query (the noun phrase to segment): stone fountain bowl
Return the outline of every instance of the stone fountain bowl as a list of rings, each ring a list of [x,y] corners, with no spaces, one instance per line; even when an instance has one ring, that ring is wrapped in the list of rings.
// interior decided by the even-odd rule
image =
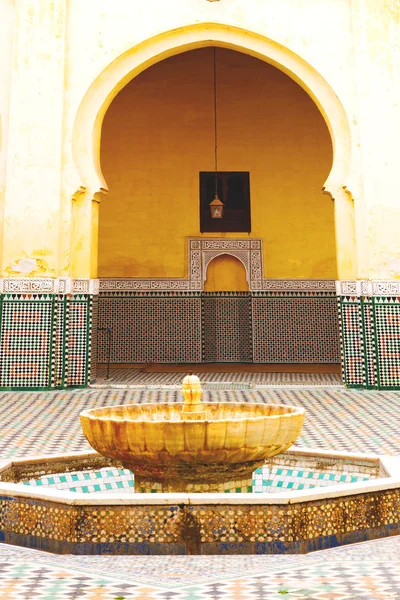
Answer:
[[[290,406],[249,403],[202,403],[204,420],[181,420],[182,403],[165,403],[116,406],[83,411],[80,416],[83,432],[90,445],[101,455],[121,461],[123,466],[133,471],[137,480],[160,481],[168,480],[212,483],[246,476],[270,458],[288,449],[296,440],[302,428],[304,417],[304,409]]]

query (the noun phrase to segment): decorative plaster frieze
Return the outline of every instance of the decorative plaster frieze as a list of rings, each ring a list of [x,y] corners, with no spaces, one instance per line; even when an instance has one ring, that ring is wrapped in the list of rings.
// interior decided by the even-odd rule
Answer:
[[[72,282],[72,293],[75,294],[88,294],[89,292],[89,286],[90,280],[88,279],[78,278],[80,279],[74,279]]]
[[[337,295],[344,296],[364,296],[368,297],[389,296],[400,296],[400,281],[394,280],[377,281],[365,280],[360,280],[358,281],[337,281],[336,283]]]
[[[325,279],[327,280],[301,279],[263,279],[263,289],[267,291],[324,291],[335,292],[335,280]]]
[[[52,294],[57,293],[58,287],[58,282],[56,279],[48,278],[2,278],[0,285],[0,291],[5,294],[14,293],[23,293],[46,294]]]
[[[58,293],[62,295],[69,294],[73,293],[72,292],[72,280],[69,276],[64,278],[59,278],[58,281]]]
[[[372,282],[367,280],[363,280],[362,282],[361,280],[361,296],[373,296],[373,287]]]
[[[86,294],[95,295],[99,293],[99,279],[74,279],[67,277],[61,278],[0,278],[0,293],[28,294],[58,294],[62,295],[69,294]]]
[[[90,279],[89,282],[89,294],[92,295],[98,295],[99,293],[99,279]]]
[[[244,265],[246,272],[246,277],[250,290],[258,290],[262,289],[263,264],[262,255],[262,240],[257,238],[253,239],[231,238],[190,238],[188,244],[188,256],[190,289],[202,290],[207,276],[207,269],[210,262],[218,256],[226,254],[235,257]]]
[[[400,281],[395,281],[372,281],[372,289],[373,291],[372,296],[400,296]]]
[[[75,279],[72,279],[72,294],[84,294],[97,295],[99,292],[99,279],[94,279],[79,278]]]
[[[100,287],[100,292],[109,291],[160,291],[189,290],[189,279],[151,279],[119,278],[115,279],[109,278],[99,279]]]
[[[388,297],[393,296],[400,296],[400,280],[373,281],[365,280],[352,280],[338,281],[326,279],[319,280],[309,279],[264,279],[259,277],[262,269],[261,245],[254,253],[250,245],[238,248],[230,245],[219,248],[214,244],[204,246],[196,240],[189,240],[195,244],[189,246],[189,272],[192,278],[160,278],[156,279],[136,278],[111,278],[97,279],[81,278],[73,279],[68,277],[56,278],[0,278],[0,293],[28,294],[82,294],[97,295],[101,292],[114,291],[203,291],[208,266],[212,259],[221,254],[229,254],[239,259],[245,267],[247,278],[251,277],[249,284],[250,291],[299,291],[332,292],[336,290],[337,295],[344,296]],[[257,240],[243,240],[248,244]],[[222,240],[231,242],[237,240]]]
[[[361,296],[361,281],[351,280],[344,280],[342,281],[337,281],[336,284],[337,291],[337,295],[342,296]]]

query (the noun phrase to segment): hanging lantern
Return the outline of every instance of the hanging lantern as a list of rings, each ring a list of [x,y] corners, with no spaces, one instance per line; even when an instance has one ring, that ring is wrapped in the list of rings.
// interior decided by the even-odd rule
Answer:
[[[214,219],[217,218],[221,218],[223,217],[224,205],[219,198],[218,193],[219,192],[215,192],[215,195],[213,200],[209,205],[211,213],[211,217]]]

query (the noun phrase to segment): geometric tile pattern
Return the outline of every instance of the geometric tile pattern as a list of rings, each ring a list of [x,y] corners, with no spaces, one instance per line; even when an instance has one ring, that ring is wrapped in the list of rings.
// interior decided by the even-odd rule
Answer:
[[[53,323],[54,295],[10,294],[5,294],[1,300],[0,341],[0,387],[27,387],[36,388],[49,387],[52,381],[53,369]]]
[[[98,295],[91,297],[92,304],[91,331],[91,338],[90,361],[90,382],[95,382],[97,375],[97,361],[98,347],[97,349],[98,341]]]
[[[201,362],[201,335],[200,296],[192,293],[144,294],[114,293],[99,297],[99,328],[112,327],[111,361],[119,363],[158,363]],[[108,357],[108,335],[104,333],[99,336],[98,358],[99,362],[106,362]]]
[[[64,387],[66,379],[68,360],[68,345],[66,344],[67,334],[69,327],[68,319],[69,315],[69,301],[67,297],[62,295],[56,297],[56,329],[55,352],[55,385],[58,387]]]
[[[0,388],[36,388],[45,389],[68,386],[86,385],[88,374],[88,358],[90,354],[89,334],[90,320],[90,296],[81,294],[72,296],[48,294],[6,294],[0,297]]]
[[[252,302],[253,330],[254,362],[275,363],[340,363],[339,332],[336,297],[313,296],[304,292],[288,296],[259,294],[254,293]]]
[[[76,598],[106,600],[118,599],[135,600],[279,600],[285,597],[289,599],[328,600],[380,600],[398,597],[400,573],[400,561],[393,557],[385,562],[378,559],[342,561],[339,554],[328,562],[314,557],[323,553],[296,557],[282,556],[237,556],[193,557],[189,556],[129,557],[85,557],[53,556],[36,551],[5,546],[0,548],[0,598],[37,598],[41,600]],[[362,557],[364,547],[376,552],[377,541],[358,545],[358,555]]]
[[[354,296],[341,296],[339,302],[341,321],[342,359],[345,384],[354,387],[376,387],[380,389],[391,388],[400,388],[400,298],[387,296],[360,297]]]
[[[251,363],[253,358],[251,328],[251,296],[247,293],[224,293],[203,293],[201,302],[202,328],[203,361],[215,363],[227,362],[236,363]]]
[[[395,386],[400,387],[400,299],[394,298],[374,298],[375,322],[377,353],[377,362],[379,381],[380,387]]]
[[[215,589],[214,585],[202,586],[203,596],[197,596],[201,599],[207,597],[218,599],[236,599],[277,600],[283,597],[290,598],[314,600],[382,600],[386,598],[397,598],[400,587],[400,562],[393,565],[379,563],[365,565],[359,562],[352,565],[341,564],[329,565],[325,563],[321,565],[317,564],[309,565],[305,563],[303,567],[289,568],[275,573],[225,582],[218,586],[216,595],[213,595]]]
[[[272,554],[278,552],[301,553],[337,544],[340,539],[342,544],[400,532],[400,489],[395,489],[334,498],[316,499],[306,502],[250,505],[246,503],[217,505],[201,504],[184,506],[167,501],[159,506],[145,505],[74,505],[6,496],[1,498],[0,528],[7,543],[22,543],[34,547],[37,539],[41,548],[56,552],[70,551],[75,553],[98,554],[115,551],[126,554],[216,554],[221,553]]]
[[[365,383],[367,387],[376,387],[378,383],[375,336],[374,309],[374,299],[369,297],[365,297],[361,299],[361,306],[363,322],[364,355]]]
[[[88,574],[78,572],[72,572],[67,569],[35,562],[12,563],[0,562],[0,598],[4,598],[19,600],[34,598],[40,600],[84,598],[91,599],[120,598],[118,599],[141,597],[137,595],[144,591],[143,586],[129,585],[110,579],[106,579],[100,576],[92,577]]]
[[[68,367],[67,382],[69,386],[83,386],[87,384],[88,370],[90,329],[90,297],[87,295],[76,295],[71,297],[69,304],[68,327],[67,347],[68,349]]]
[[[341,316],[341,333],[343,360],[344,363],[343,368],[345,384],[362,387],[365,383],[364,361],[363,338],[363,334],[360,302],[357,297],[343,297],[340,298]]]
[[[338,319],[335,294],[327,292],[256,292],[252,294],[231,292],[205,293],[195,295],[184,292],[145,293],[129,292],[103,292],[99,298],[99,325],[100,329],[113,327],[113,337],[111,363],[184,362],[252,362],[254,352],[254,362],[281,363],[340,363]],[[106,362],[108,357],[108,337],[106,332],[99,333],[98,362]],[[180,330],[181,344],[177,343],[176,330]],[[186,320],[186,328],[182,327],[182,319]],[[200,334],[200,319],[202,323],[202,334]]]

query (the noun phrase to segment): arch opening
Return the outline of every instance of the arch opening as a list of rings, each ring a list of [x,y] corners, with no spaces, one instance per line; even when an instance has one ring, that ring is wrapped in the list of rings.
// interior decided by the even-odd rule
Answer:
[[[206,277],[204,284],[204,292],[217,292],[221,291],[236,292],[248,292],[249,288],[248,275],[245,264],[238,257],[225,253],[217,256],[210,261],[207,266]]]
[[[194,49],[210,46],[232,49],[253,56],[278,68],[302,87],[315,103],[322,115],[330,132],[334,149],[334,158],[331,171],[323,187],[328,188],[336,181],[340,181],[340,185],[346,185],[351,155],[351,138],[347,115],[339,99],[334,91],[319,73],[303,59],[288,49],[272,40],[246,30],[219,24],[209,23],[190,26],[162,34],[131,48],[108,65],[90,86],[81,102],[74,125],[73,138],[73,149],[75,162],[83,182],[98,189],[106,189],[107,185],[101,171],[99,151],[102,121],[107,110],[112,101],[122,88],[139,74],[154,64],[172,56]]]
[[[184,259],[185,239],[201,235],[210,236],[244,237],[248,230],[229,228],[234,219],[225,215],[221,221],[210,219],[207,202],[214,197],[212,188],[203,203],[202,186],[203,175],[215,186],[214,167],[213,48],[204,48],[176,55],[150,67],[125,86],[110,105],[103,122],[101,153],[101,168],[111,188],[107,200],[101,204],[100,220],[99,277],[181,278],[188,274]],[[333,203],[321,200],[321,188],[332,166],[332,147],[329,132],[316,106],[298,85],[278,69],[245,54],[225,49],[217,49],[218,176],[220,197],[233,215],[243,212],[229,184],[239,177],[234,173],[245,175],[249,204],[250,237],[263,239],[265,276],[269,278],[336,278],[334,218]],[[203,230],[203,212],[216,228]]]
[[[324,345],[324,332],[318,341],[308,325],[318,311],[323,315],[318,324],[325,330],[332,325],[325,319],[327,312],[337,320],[335,299],[309,301],[296,296],[277,298],[267,294],[253,297],[253,290],[262,290],[263,278],[336,278],[333,203],[321,201],[321,188],[332,166],[332,144],[330,135],[320,112],[305,91],[280,70],[243,52],[218,47],[218,113],[219,167],[226,173],[225,184],[235,178],[234,172],[249,172],[252,226],[250,234],[217,231],[199,238],[199,172],[208,174],[213,168],[213,49],[206,47],[177,54],[148,68],[124,87],[111,104],[103,121],[101,167],[110,187],[109,201],[102,203],[100,225],[100,276],[132,278],[138,289],[158,289],[167,285],[185,285],[188,270],[198,268],[201,273],[198,290],[203,292],[197,299],[179,300],[172,295],[146,300],[132,295],[132,311],[141,309],[134,321],[150,322],[138,332],[132,324],[132,347],[139,349],[154,362],[163,362],[161,348],[167,357],[172,347],[177,362],[188,362],[188,356],[180,356],[173,337],[178,325],[175,320],[179,305],[187,304],[186,325],[198,331],[201,320],[201,339],[196,340],[203,353],[202,360],[220,362],[306,362],[332,359],[319,351]],[[192,259],[197,243],[201,259],[195,264],[184,262],[184,247],[189,237]],[[116,298],[113,316],[130,304],[124,297],[123,307]],[[141,355],[132,356],[132,362],[141,362]],[[184,340],[185,336],[180,316],[179,329]],[[253,254],[260,257],[257,266]],[[201,286],[207,272],[205,288]],[[232,190],[226,185],[226,196]],[[144,331],[153,333],[146,337]]]
[[[351,157],[350,133],[347,116],[337,96],[321,74],[300,57],[273,41],[247,31],[215,24],[200,24],[165,33],[130,49],[111,63],[90,86],[80,105],[73,132],[73,153],[82,189],[95,208],[87,213],[90,219],[90,246],[91,265],[95,264],[93,257],[97,257],[97,220],[98,200],[102,192],[110,186],[110,202],[102,204],[117,212],[112,202],[114,183],[112,173],[100,157],[100,139],[112,117],[112,107],[122,99],[126,89],[149,78],[157,69],[161,70],[171,61],[176,63],[195,52],[205,52],[216,46],[221,52],[261,63],[303,93],[322,134],[331,146],[329,160],[325,154],[317,177],[319,198],[322,189],[335,199],[335,217],[330,202],[313,202],[311,215],[326,210],[326,219],[316,219],[303,233],[304,245],[297,244],[297,254],[279,253],[278,246],[288,249],[295,239],[289,234],[298,230],[301,220],[286,211],[295,205],[295,194],[287,194],[293,202],[285,202],[283,192],[280,197],[281,213],[285,216],[287,227],[276,228],[265,247],[264,267],[259,276],[275,278],[294,277],[335,277],[332,267],[335,263],[335,238],[340,279],[356,270],[352,197],[345,192]],[[320,354],[321,341],[310,335],[308,324],[313,318],[304,318],[305,300],[296,297],[288,303],[279,298],[253,298],[251,293],[236,299],[225,297],[223,303],[217,298],[207,298],[212,340],[222,340],[225,324],[227,331],[234,321],[238,328],[231,340],[247,341],[245,355],[255,362],[337,362],[338,345],[332,344],[330,356]],[[189,215],[187,222],[180,211],[171,211],[172,198],[181,198],[181,207],[185,208],[191,183],[178,187],[186,178],[180,167],[174,174],[166,173],[170,192],[163,199],[154,188],[152,194],[151,214],[140,215],[136,208],[135,220],[145,233],[161,202],[175,218],[174,224],[167,220],[158,223],[158,238],[167,237],[168,243],[164,244],[162,262],[151,242],[146,245],[146,260],[141,272],[140,253],[136,252],[108,265],[114,272],[101,271],[106,264],[100,252],[100,276],[137,277],[137,289],[145,289],[145,278],[155,278],[157,289],[161,289],[164,281],[176,281],[177,289],[185,289],[185,276],[191,267],[177,260],[177,248],[169,254],[170,241],[176,239],[177,224],[184,222],[185,238],[199,235],[198,220]],[[206,293],[199,309],[194,298],[186,303],[167,298],[152,301],[152,311],[141,301],[140,319],[150,327],[141,326],[142,333],[152,327],[155,304],[161,339],[131,339],[132,346],[146,353],[146,362],[201,362],[202,341],[198,338],[193,345],[193,331],[198,331],[198,311],[205,316]],[[334,297],[320,311],[322,298],[317,297],[312,309],[322,315],[318,326],[337,333],[337,317]],[[313,261],[314,268],[301,271],[306,263],[302,251],[314,235],[313,249],[322,256],[321,248],[330,239],[330,265]],[[175,156],[181,163],[190,160],[190,154],[180,138],[169,136],[176,143]],[[254,170],[254,166],[245,166],[234,161],[231,156],[224,167],[226,171]],[[251,208],[253,223],[271,227],[272,220],[256,214]],[[190,356],[179,355],[187,335],[193,350]],[[172,339],[178,329],[170,324],[179,312],[180,344]],[[321,223],[329,233],[316,242],[315,235]],[[224,362],[225,343],[215,354],[216,362]],[[245,114],[259,117],[263,110],[247,110]],[[192,116],[186,113],[188,128],[197,115],[195,109]],[[210,162],[197,170],[211,171],[214,165]],[[100,225],[100,236],[108,227],[106,218]],[[241,101],[240,95],[231,95],[230,104]],[[269,237],[251,229],[250,236]],[[168,336],[172,336],[165,348],[159,346]],[[184,253],[184,242],[181,235],[180,258]],[[130,362],[141,362],[141,356],[132,356]],[[277,179],[285,182],[279,167]],[[247,332],[246,337],[239,334],[243,326]],[[289,151],[285,156],[289,164],[292,156]],[[315,177],[316,160],[311,167]],[[267,260],[275,250],[274,261]],[[122,271],[115,273],[117,262]],[[135,151],[132,163],[140,155]],[[253,317],[259,323],[254,330]],[[199,70],[193,70],[194,76],[199,77]],[[160,143],[159,137],[153,139],[156,145]],[[142,190],[141,200],[148,198]],[[152,181],[147,172],[146,183]],[[295,172],[286,165],[286,172]],[[173,179],[178,171],[180,179]],[[297,196],[312,198],[302,193]],[[232,319],[234,313],[241,317]]]
[[[73,130],[73,155],[82,186],[92,197],[108,188],[100,165],[100,142],[103,119],[109,106],[121,89],[139,74],[153,65],[169,57],[195,49],[213,46],[239,51],[276,67],[301,86],[317,107],[329,130],[333,147],[332,167],[322,187],[325,192],[340,203],[336,221],[337,254],[340,278],[349,277],[356,273],[356,258],[352,199],[345,192],[351,156],[350,130],[346,113],[336,94],[320,74],[308,63],[288,49],[269,39],[245,30],[213,23],[194,25],[162,34],[144,42],[126,52],[113,61],[93,82],[85,94],[78,111]],[[97,253],[96,236],[90,236],[91,246],[86,255],[95,267],[89,269],[92,274],[97,268]],[[95,213],[91,221],[97,221]]]

